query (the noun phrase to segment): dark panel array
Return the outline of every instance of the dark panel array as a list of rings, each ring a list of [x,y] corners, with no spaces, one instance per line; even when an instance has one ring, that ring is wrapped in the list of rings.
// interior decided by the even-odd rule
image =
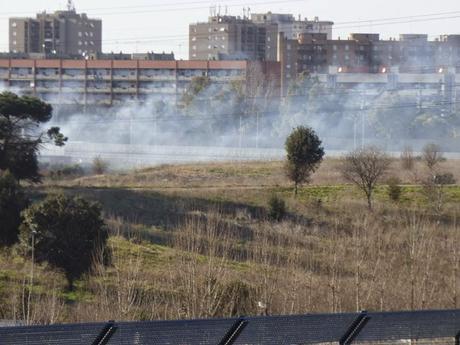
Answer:
[[[0,328],[0,345],[11,345],[21,344],[37,345],[72,344],[79,345],[101,345],[105,344],[120,345],[128,344],[195,345],[253,345],[332,344],[391,344],[416,342],[417,344],[458,345],[460,338],[460,310],[446,310],[444,311],[428,311],[373,313],[316,314],[288,316],[250,317],[246,318],[168,321],[118,322],[19,327],[10,327]]]

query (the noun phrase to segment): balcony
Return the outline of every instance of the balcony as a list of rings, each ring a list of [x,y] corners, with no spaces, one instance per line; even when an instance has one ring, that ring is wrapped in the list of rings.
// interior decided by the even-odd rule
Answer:
[[[29,80],[34,78],[34,75],[32,74],[25,74],[11,73],[10,78],[12,80]]]
[[[174,75],[140,75],[139,78],[139,80],[144,81],[157,81],[155,80],[162,81],[171,81],[176,79],[176,76]]]
[[[58,80],[60,78],[59,74],[36,74],[35,78],[38,80]]]
[[[85,75],[83,74],[74,75],[66,74],[62,74],[62,79],[65,80],[85,80]]]
[[[130,88],[118,87],[114,87],[113,89],[113,93],[126,94],[133,94],[137,93],[137,88],[129,87]]]

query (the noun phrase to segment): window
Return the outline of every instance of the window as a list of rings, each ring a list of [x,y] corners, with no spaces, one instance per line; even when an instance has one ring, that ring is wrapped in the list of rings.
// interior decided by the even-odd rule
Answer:
[[[225,45],[221,45],[221,48],[224,49],[225,49]]]
[[[15,22],[13,22],[12,25],[12,27],[17,27],[17,23]]]
[[[267,41],[270,42],[271,40],[271,38],[269,37],[267,37]]]
[[[82,37],[82,32],[78,32],[78,37]]]
[[[192,48],[192,50],[196,50],[197,49],[196,45],[193,45]]]
[[[349,60],[349,55],[347,54],[345,54],[345,60]]]
[[[82,41],[78,41],[78,45],[81,46],[82,45]]]
[[[90,37],[93,37],[93,32],[88,33],[90,34]]]
[[[208,45],[208,49],[211,49],[213,47],[210,45]]]
[[[11,43],[13,43],[13,45],[17,45],[17,41],[15,40]]]
[[[192,38],[192,41],[196,41],[196,37],[194,35]]]
[[[289,44],[287,44],[287,50],[291,50],[291,45]]]
[[[337,49],[337,45],[333,45],[333,50],[336,51]]]
[[[220,39],[225,40],[226,39],[225,36],[221,36],[223,37]]]
[[[345,50],[348,51],[349,49],[349,45],[345,45]]]
[[[90,41],[90,45],[94,45],[94,42],[92,41]]]
[[[196,57],[197,56],[195,52],[194,54],[193,52],[192,57]]]
[[[225,29],[226,28],[222,27],[219,29],[221,32],[225,31]]]

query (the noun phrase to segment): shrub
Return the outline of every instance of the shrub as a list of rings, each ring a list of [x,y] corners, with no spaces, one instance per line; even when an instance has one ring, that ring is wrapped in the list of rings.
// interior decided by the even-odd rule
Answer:
[[[396,202],[399,201],[402,193],[402,187],[400,186],[401,182],[399,178],[395,177],[392,177],[388,179],[388,195],[390,199],[391,200]]]
[[[324,152],[321,141],[313,129],[308,127],[300,126],[293,130],[291,134],[286,138],[285,147],[287,154],[287,161],[285,167],[286,175],[294,184],[294,194],[297,195],[299,183],[301,184],[308,181],[311,174],[317,169],[323,158]]]
[[[52,169],[50,172],[50,177],[53,179],[72,178],[82,176],[84,175],[84,170],[80,165],[76,164],[72,165],[66,165],[56,168]]]
[[[442,174],[437,174],[434,178],[434,183],[438,185],[452,185],[456,183],[456,181],[452,173],[444,173]]]
[[[108,234],[106,227],[101,215],[101,210],[99,204],[91,203],[81,198],[70,198],[63,195],[54,195],[47,197],[44,201],[34,204],[23,213],[24,221],[21,227],[21,236],[24,244],[30,244],[28,240],[33,232],[35,236],[35,253],[37,262],[46,261],[53,266],[63,270],[69,283],[69,288],[73,288],[73,281],[78,278],[84,273],[89,271],[92,265],[93,259],[97,253],[105,247]]]
[[[94,174],[99,175],[106,173],[109,166],[108,162],[104,160],[99,156],[98,156],[93,159],[93,163],[92,168]]]
[[[285,217],[286,213],[286,204],[284,200],[276,195],[273,195],[270,199],[268,204],[269,208],[269,213],[268,211],[269,218],[275,221],[280,221]]]

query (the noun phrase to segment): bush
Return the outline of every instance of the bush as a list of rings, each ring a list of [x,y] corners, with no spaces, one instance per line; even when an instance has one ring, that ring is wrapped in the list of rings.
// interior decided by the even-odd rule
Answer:
[[[452,185],[456,183],[456,181],[452,173],[444,173],[442,174],[437,174],[434,178],[434,183],[437,185]]]
[[[106,173],[109,166],[108,162],[102,159],[102,158],[98,156],[93,159],[93,163],[92,168],[94,174],[99,175]]]
[[[275,221],[280,221],[285,217],[286,213],[286,204],[284,200],[276,195],[273,195],[270,199],[268,204],[269,208],[269,213],[268,211],[269,218]]]
[[[65,165],[61,167],[55,168],[50,171],[50,177],[53,179],[72,178],[82,176],[84,175],[84,170],[80,165],[76,164],[72,165]]]
[[[21,222],[21,212],[27,205],[27,201],[19,184],[13,175],[8,172],[0,173],[0,247],[13,245],[18,241],[19,229]]]
[[[285,167],[286,175],[294,184],[294,195],[297,196],[298,190],[298,186],[303,183],[308,181],[311,175],[317,169],[323,158],[324,152],[321,141],[313,129],[308,127],[300,126],[293,130],[291,134],[287,138],[285,142],[285,147],[287,155],[287,159]]]
[[[73,281],[78,278],[84,273],[89,271],[92,265],[93,259],[99,252],[105,248],[108,232],[101,215],[101,210],[99,204],[91,203],[81,198],[70,198],[63,195],[55,195],[47,197],[44,201],[34,204],[23,213],[24,221],[21,227],[22,242],[28,246],[32,232],[35,233],[35,253],[37,262],[46,261],[53,266],[63,270],[69,283],[69,287],[73,288]]]
[[[391,177],[388,181],[388,195],[390,199],[391,200],[396,202],[399,201],[402,193],[402,187],[400,186],[401,182],[399,178],[395,177]]]

